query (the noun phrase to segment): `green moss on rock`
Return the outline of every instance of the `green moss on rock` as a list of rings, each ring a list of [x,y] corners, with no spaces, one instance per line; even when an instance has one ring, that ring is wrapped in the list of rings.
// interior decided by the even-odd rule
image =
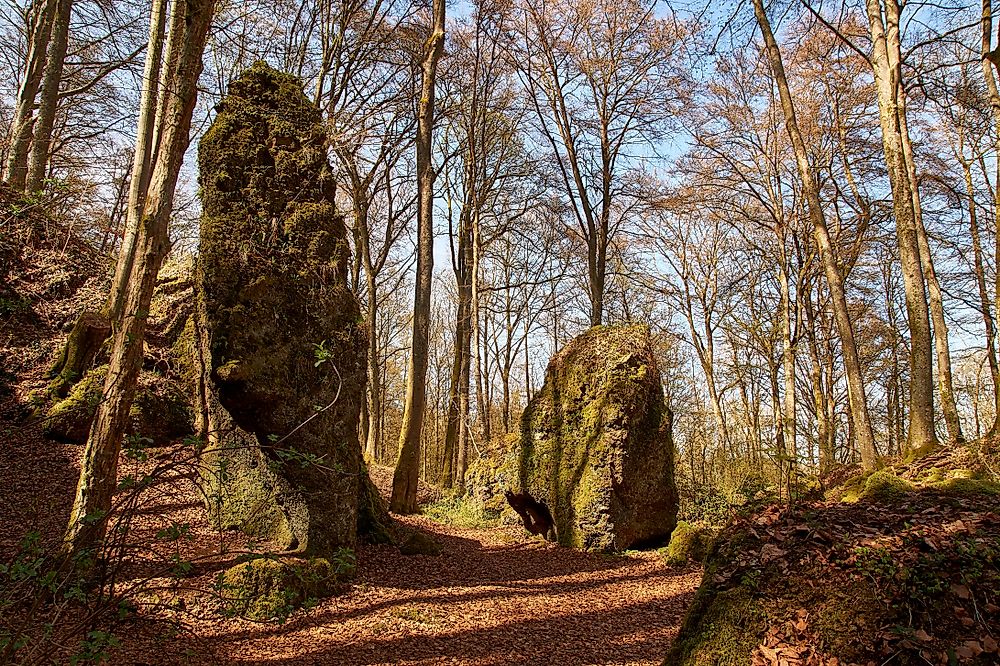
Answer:
[[[257,558],[235,565],[222,574],[219,587],[229,613],[257,620],[284,620],[295,610],[334,593],[354,573],[353,554],[349,551],[341,551],[333,562],[318,557],[305,560],[281,560],[266,558]]]
[[[515,512],[508,506],[504,496],[504,491],[519,487],[519,435],[511,434],[487,449],[469,465],[465,478],[466,493],[458,498],[450,500],[446,498],[441,504],[450,504],[462,514],[468,515],[476,525],[497,524],[520,525],[521,521]],[[452,513],[446,505],[441,508]]]
[[[913,484],[896,476],[887,470],[880,470],[873,473],[866,479],[863,490],[858,499],[882,501],[897,499],[914,490]]]
[[[994,480],[981,478],[959,476],[955,476],[938,481],[929,483],[928,486],[939,492],[951,495],[961,496],[966,495],[1000,495],[1000,483]]]
[[[600,327],[591,329],[568,344],[550,361],[543,388],[534,396],[523,414],[519,456],[519,485],[538,498],[548,500],[556,522],[559,541],[562,545],[603,550],[618,550],[666,543],[676,523],[677,495],[673,477],[673,447],[670,413],[666,406],[648,328],[642,326]]]
[[[347,285],[348,246],[343,218],[334,207],[335,181],[327,160],[324,123],[319,109],[307,99],[298,80],[258,62],[231,83],[212,125],[200,141],[198,163],[203,211],[196,285],[196,335],[208,468],[227,472],[208,476],[209,494],[225,503],[236,502],[255,485],[270,501],[264,512],[281,517],[293,536],[288,546],[323,557],[341,547],[353,547],[358,529],[362,463],[357,428],[365,381],[365,341],[359,305]],[[220,516],[240,510],[220,507]]]
[[[360,479],[357,532],[359,537],[369,543],[383,544],[392,542],[391,530],[392,524],[387,505],[368,473],[367,466],[362,462],[362,471]]]
[[[174,382],[155,373],[143,371],[140,376],[136,394],[130,410],[126,434],[147,438],[157,445],[162,445],[193,433],[192,414],[188,402],[180,387]],[[105,364],[92,369],[74,384],[65,398],[54,403],[45,412],[45,432],[47,436],[64,442],[77,443],[85,442],[103,395],[103,388],[109,367]]]
[[[686,566],[690,561],[702,562],[707,555],[716,531],[703,525],[696,525],[683,521],[679,521],[672,534],[668,545],[663,552],[665,562],[671,566]]]
[[[398,540],[400,553],[407,556],[421,555],[432,556],[440,555],[442,551],[441,545],[432,537],[425,533],[418,530],[406,530],[404,534]]]

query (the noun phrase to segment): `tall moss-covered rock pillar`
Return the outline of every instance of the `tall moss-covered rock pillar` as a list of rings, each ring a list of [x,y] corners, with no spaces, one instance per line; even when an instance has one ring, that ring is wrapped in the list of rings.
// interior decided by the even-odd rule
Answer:
[[[334,185],[325,147],[325,132],[319,109],[306,98],[299,81],[258,62],[232,83],[199,147],[199,179],[203,209],[198,270],[196,331],[200,377],[200,421],[204,439],[203,467],[208,507],[222,526],[242,528],[283,548],[321,556],[354,544],[357,534],[359,481],[363,471],[358,433],[359,412],[364,392],[366,343],[358,304],[347,285],[348,248],[344,221],[334,208]]]
[[[556,523],[559,543],[566,546],[611,550],[660,545],[667,542],[676,523],[677,495],[673,472],[672,416],[665,404],[661,380],[647,326],[597,327],[572,340],[549,363],[543,388],[532,398],[522,417],[519,470],[521,487],[549,501]]]

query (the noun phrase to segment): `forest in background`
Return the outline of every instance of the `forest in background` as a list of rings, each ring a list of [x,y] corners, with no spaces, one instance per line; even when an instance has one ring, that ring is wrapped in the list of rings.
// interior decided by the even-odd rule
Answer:
[[[706,488],[743,469],[792,467],[806,474],[836,462],[859,462],[861,449],[849,403],[843,349],[795,151],[787,134],[775,78],[749,5],[698,7],[609,2],[488,3],[454,10],[440,70],[433,162],[436,173],[435,255],[421,477],[455,479],[469,454],[516,430],[518,416],[554,350],[591,323],[648,322],[659,338],[684,477]],[[997,290],[995,73],[988,58],[993,45],[989,6],[908,3],[899,19],[899,101],[905,102],[923,250],[919,355],[926,368],[916,378],[910,365],[913,317],[907,310],[889,171],[883,150],[869,27],[863,5],[797,4],[770,8],[803,141],[844,288],[878,454],[906,453],[914,385],[933,381],[933,435],[944,442],[980,437],[994,429],[997,372],[994,317]],[[415,106],[421,73],[416,63],[428,16],[420,4],[304,2],[219,4],[208,43],[193,130],[195,142],[230,77],[259,59],[296,74],[326,114],[340,200],[352,230],[351,282],[364,306],[371,330],[366,453],[387,464],[394,462],[405,391],[416,245]],[[67,50],[41,184],[52,209],[70,214],[73,228],[111,257],[121,245],[149,13],[144,3],[76,2],[70,16]],[[4,10],[3,162],[9,163],[19,81],[23,81],[32,8],[11,3]],[[170,228],[176,256],[196,250],[197,188],[189,165],[182,174]],[[467,390],[467,438],[456,433],[454,405]]]

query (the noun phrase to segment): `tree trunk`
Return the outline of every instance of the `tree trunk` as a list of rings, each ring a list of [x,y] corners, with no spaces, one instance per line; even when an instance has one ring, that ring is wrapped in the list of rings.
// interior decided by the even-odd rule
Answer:
[[[472,222],[473,212],[467,208],[475,203],[467,196],[459,222],[459,235],[455,271],[458,301],[448,408],[447,425],[444,447],[444,463],[439,483],[445,488],[451,488],[456,479],[456,454],[463,434],[462,430],[466,425],[468,413],[463,411],[463,396],[467,406],[469,388],[468,384],[471,349],[471,330],[472,286],[471,282],[472,260]]]
[[[989,98],[994,125],[994,153],[1000,149],[1000,96],[995,75],[995,69],[1000,61],[1000,56],[991,48],[992,14],[991,0],[983,0],[982,7],[981,40],[982,71]],[[994,214],[995,244],[994,260],[1000,262],[1000,162],[995,162],[996,185],[993,189],[994,199],[993,206]],[[995,438],[1000,432],[1000,390],[995,390],[994,395],[996,407],[994,421],[990,429],[990,437]],[[996,278],[994,288],[994,304],[1000,314],[1000,278]]]
[[[155,158],[152,148],[152,142],[156,113],[157,96],[163,47],[166,0],[155,0],[151,11],[150,25],[134,157],[130,179],[125,232],[120,249],[110,292],[101,312],[83,312],[67,339],[53,373],[60,381],[53,387],[58,394],[63,394],[89,370],[98,352],[111,332],[111,323],[119,319],[135,254],[136,233],[142,213],[152,165]],[[96,333],[100,330],[104,331],[103,338]]]
[[[445,28],[445,0],[433,0],[433,33],[426,44],[422,72],[421,97],[418,104],[418,126],[416,146],[416,162],[418,182],[418,240],[412,340],[399,451],[389,508],[398,513],[414,513],[417,509],[417,493],[420,453],[420,444],[424,413],[428,356],[433,264],[433,217],[435,173],[431,162],[437,65],[443,51]]]
[[[158,89],[164,42],[167,0],[154,0],[151,10],[149,36],[145,62],[135,149],[130,180],[126,225],[108,301],[105,307],[105,313],[111,322],[119,319],[125,290],[125,282],[130,274],[135,255],[135,238],[149,182],[151,166],[155,160],[153,149],[153,138],[156,116]]]
[[[831,302],[844,356],[844,363],[848,381],[851,416],[864,467],[868,470],[874,469],[878,463],[873,430],[868,410],[866,392],[844,286],[844,280],[837,262],[824,215],[819,190],[798,125],[794,106],[784,70],[780,52],[764,10],[762,0],[753,0],[756,18],[764,37],[772,70],[778,89],[785,120],[786,130],[793,145],[798,169],[808,204],[809,214],[831,296]]]
[[[796,411],[795,390],[796,371],[795,366],[795,352],[792,333],[792,311],[790,287],[788,277],[786,259],[782,256],[780,260],[779,274],[781,297],[781,325],[782,347],[782,364],[784,385],[782,421],[788,468],[789,474],[795,468],[797,457]]]
[[[956,444],[964,441],[954,393],[947,323],[944,316],[943,297],[940,285],[936,273],[925,227],[923,223],[916,167],[906,121],[905,98],[901,85],[899,91],[899,116],[904,155],[913,201],[914,218],[921,266],[927,286],[938,377],[938,386],[941,399],[941,404],[950,443]]]
[[[910,335],[910,406],[907,456],[917,456],[936,446],[933,402],[932,339],[924,273],[922,265],[914,198],[904,143],[901,71],[899,9],[894,0],[886,0],[884,14],[881,0],[866,0],[870,31],[873,46],[870,58],[876,84],[883,148],[893,196],[897,242],[902,270]]]
[[[11,188],[17,191],[23,190],[27,179],[28,161],[33,132],[34,110],[37,93],[42,81],[48,47],[57,4],[57,0],[36,0],[30,12],[29,39],[25,69],[19,89],[11,126],[9,154],[6,173],[6,181]]]
[[[38,114],[34,125],[25,191],[31,193],[41,190],[48,166],[52,135],[58,106],[60,88],[68,45],[69,29],[72,12],[73,0],[57,0],[57,8],[52,26],[51,37],[45,69],[41,85]]]
[[[117,482],[118,457],[141,366],[147,315],[158,271],[169,246],[168,227],[177,179],[189,141],[190,126],[197,95],[197,80],[202,68],[202,58],[214,4],[214,0],[181,0],[174,9],[184,13],[183,34],[173,41],[177,48],[176,70],[171,72],[167,107],[162,130],[162,147],[157,156],[136,239],[137,258],[127,282],[122,315],[115,327],[114,340],[108,374],[104,387],[104,397],[99,407],[86,445],[78,488],[65,539],[65,552],[72,557],[98,549],[106,536],[108,516]]]

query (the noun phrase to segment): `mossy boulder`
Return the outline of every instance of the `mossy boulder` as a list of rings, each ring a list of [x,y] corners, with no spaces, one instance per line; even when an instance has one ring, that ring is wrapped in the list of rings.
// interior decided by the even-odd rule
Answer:
[[[178,383],[153,372],[143,371],[140,375],[136,394],[130,411],[126,434],[146,438],[156,445],[163,445],[193,433],[193,416],[183,388]],[[88,371],[82,379],[74,384],[66,397],[50,405],[44,412],[44,430],[47,436],[60,441],[71,443],[85,443],[99,404],[103,395],[103,388],[108,369],[108,365],[101,365]]]
[[[198,159],[203,212],[197,273],[195,330],[205,465],[210,507],[223,525],[240,526],[284,548],[322,557],[355,543],[358,524],[359,479],[363,472],[357,426],[365,383],[365,337],[360,308],[347,283],[348,246],[344,222],[334,205],[335,183],[327,158],[324,124],[319,109],[305,97],[299,80],[259,62],[232,82],[200,144]]]
[[[434,538],[427,534],[418,530],[405,530],[398,539],[398,546],[401,554],[408,556],[422,555],[429,556],[435,556],[440,555],[442,551],[442,547]]]
[[[229,614],[256,620],[284,620],[295,610],[334,593],[354,572],[354,559],[351,551],[341,551],[333,561],[321,558],[282,560],[266,558],[257,558],[235,565],[222,574],[218,587]]]
[[[864,484],[864,488],[858,499],[867,500],[884,501],[898,499],[914,489],[913,485],[904,479],[895,476],[892,472],[885,470],[878,470],[867,477]]]
[[[666,404],[648,327],[643,326],[594,327],[565,346],[549,363],[543,388],[532,398],[522,416],[519,456],[519,485],[537,498],[547,500],[555,519],[559,542],[566,546],[612,551],[661,545],[667,541],[676,524],[677,498],[673,472],[672,416]]]
[[[510,435],[499,441],[496,446],[485,449],[469,466],[465,478],[466,493],[461,499],[470,505],[482,517],[484,522],[498,522],[511,525],[521,525],[521,520],[513,510],[508,506],[503,493],[519,485],[519,435]]]
[[[672,534],[668,545],[663,551],[663,556],[666,563],[671,566],[686,566],[690,561],[701,562],[705,559],[717,531],[703,525],[694,524],[684,521],[679,521]]]

